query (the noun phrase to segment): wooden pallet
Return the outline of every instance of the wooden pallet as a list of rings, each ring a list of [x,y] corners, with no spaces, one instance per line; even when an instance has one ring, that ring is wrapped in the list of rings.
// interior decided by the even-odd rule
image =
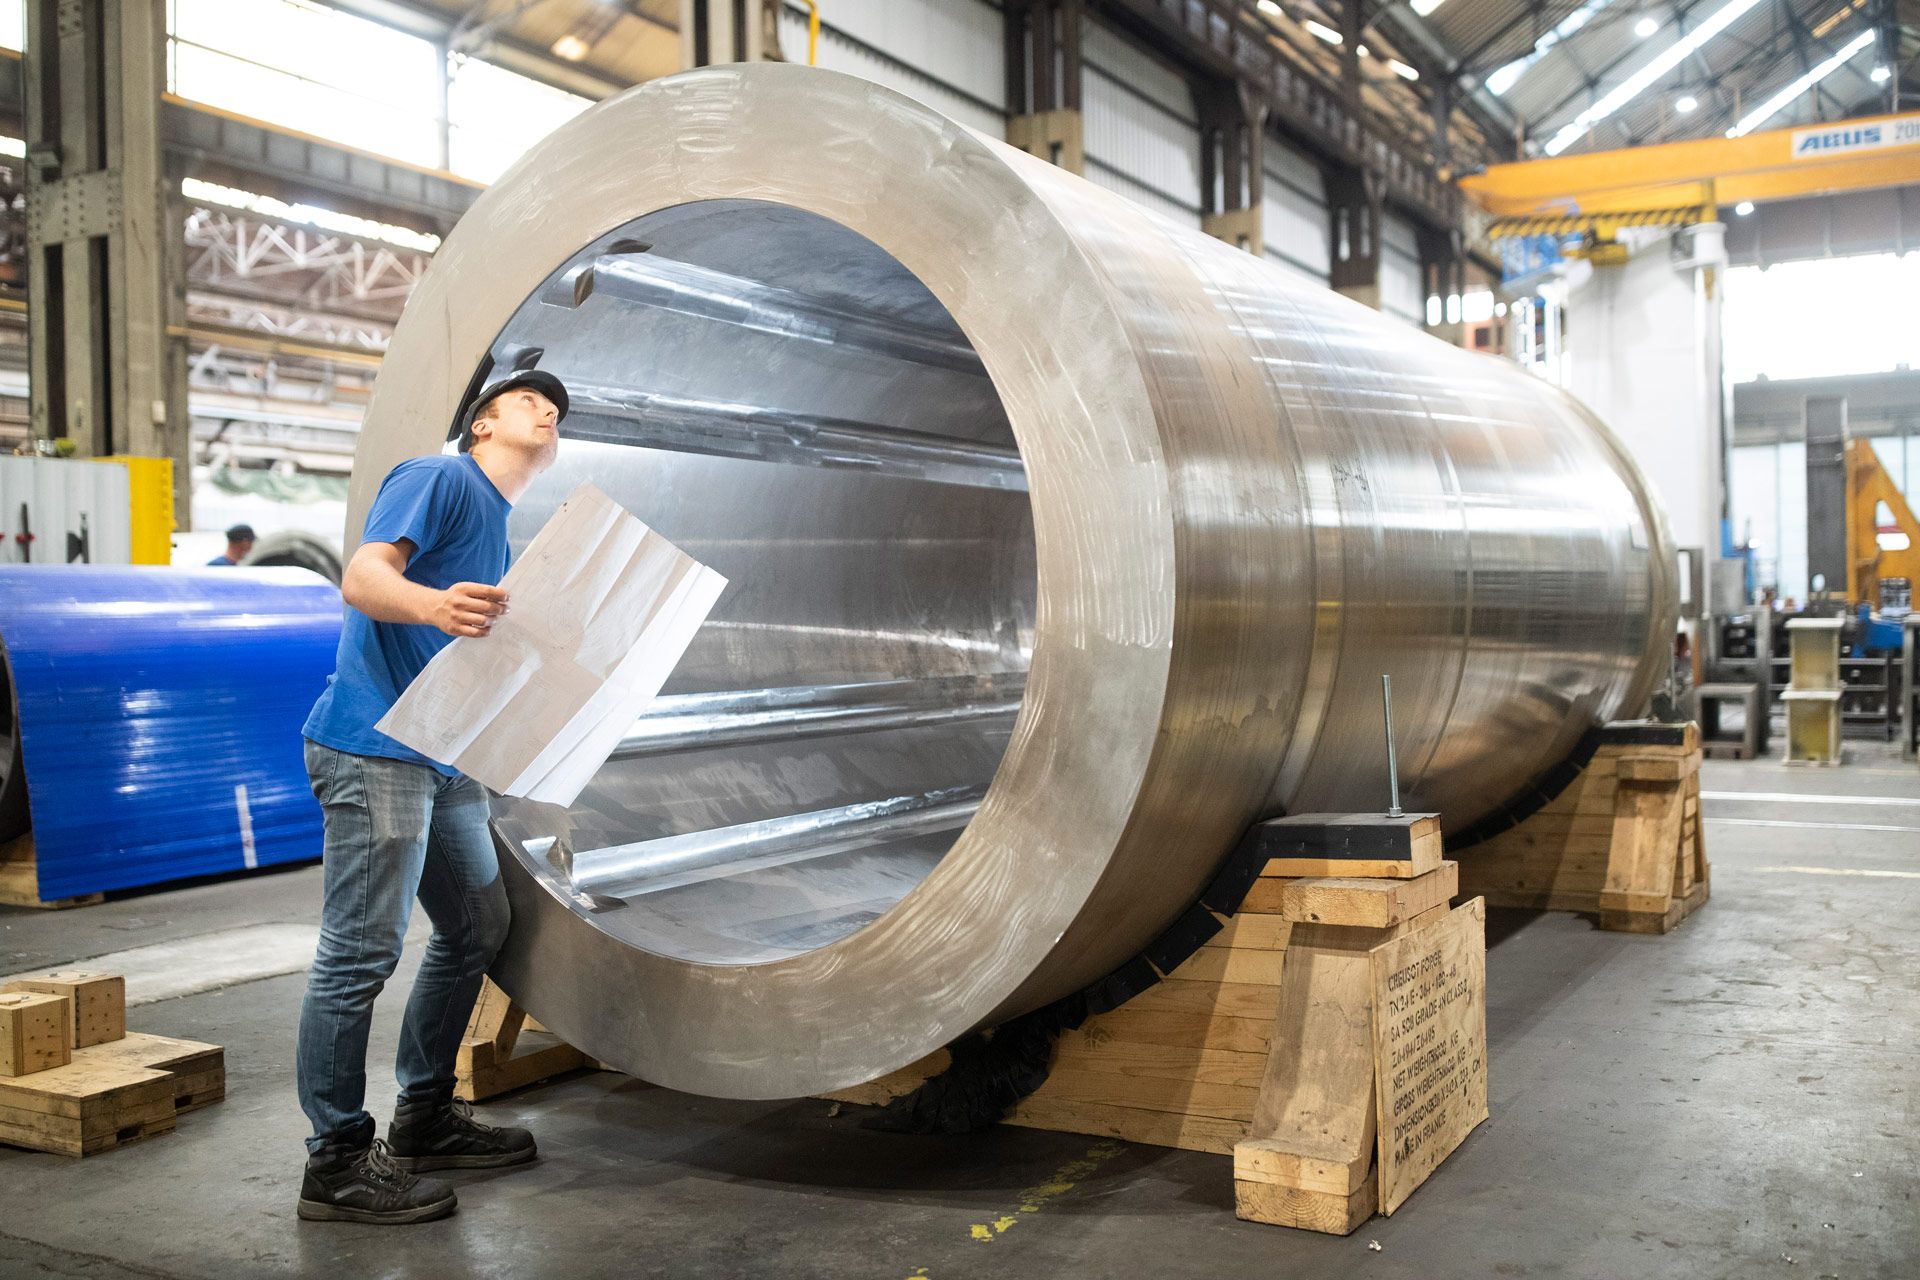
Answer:
[[[1345,1235],[1377,1211],[1392,1212],[1486,1114],[1484,1010],[1484,907],[1476,901],[1451,909],[1459,868],[1444,862],[1412,877],[1296,879],[1276,875],[1274,862],[1224,929],[1163,979],[1123,1005],[1060,1037],[1049,1079],[1009,1114],[1006,1123],[1231,1155],[1240,1217]],[[1398,1006],[1384,1017],[1380,986],[1431,950],[1454,968],[1466,994],[1431,1023],[1459,1036],[1444,1065],[1450,1080],[1394,1080],[1393,1048]],[[878,1081],[827,1095],[836,1100],[882,1106],[948,1066],[943,1050]],[[1440,1121],[1416,1143],[1392,1144],[1400,1116],[1424,1102],[1428,1082],[1448,1095],[1429,1116]]]
[[[224,1051],[217,1045],[124,1031],[124,984],[117,975],[59,972],[10,984],[9,988],[60,1002],[59,1024],[76,1043],[65,1064],[0,1080],[0,1142],[33,1150],[76,1156],[91,1155],[142,1138],[173,1131],[178,1115],[210,1105],[225,1096]],[[78,1013],[71,1007],[76,997],[81,1001]]]
[[[1710,876],[1701,827],[1698,772],[1702,753],[1696,726],[1690,724],[1661,736],[1638,727],[1609,728],[1598,751],[1580,775],[1547,806],[1512,829],[1458,852],[1462,892],[1483,897],[1492,906],[1571,911],[1596,915],[1602,929],[1644,933],[1667,933],[1708,900]],[[1655,736],[1672,737],[1668,744],[1645,740]]]
[[[0,846],[0,905],[48,909],[61,909],[95,904],[104,901],[104,895],[98,893],[62,899],[43,900],[40,895],[36,853],[32,833],[28,832]]]
[[[482,1101],[575,1070],[599,1066],[596,1061],[547,1032],[489,978],[485,979],[456,1058],[456,1096],[469,1102]]]

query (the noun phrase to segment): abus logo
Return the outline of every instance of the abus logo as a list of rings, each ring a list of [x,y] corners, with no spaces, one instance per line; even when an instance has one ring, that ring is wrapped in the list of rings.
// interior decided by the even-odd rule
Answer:
[[[1882,142],[1882,127],[1877,124],[1850,128],[1839,128],[1802,135],[1795,140],[1794,155],[1802,155],[1814,152],[1844,150],[1879,146]]]

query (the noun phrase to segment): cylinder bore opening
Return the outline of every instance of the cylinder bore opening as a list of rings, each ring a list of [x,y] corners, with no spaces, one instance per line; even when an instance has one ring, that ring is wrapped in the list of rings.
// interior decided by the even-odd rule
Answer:
[[[576,485],[588,480],[731,583],[670,682],[568,814],[519,802],[501,805],[498,824],[529,870],[603,931],[646,951],[709,964],[760,963],[832,944],[881,916],[927,876],[964,830],[1005,752],[1025,684],[1033,640],[1037,574],[1025,474],[1006,413],[979,357],[944,306],[895,258],[859,233],[814,213],[760,201],[704,201],[664,209],[617,228],[576,253],[518,308],[492,348],[493,371],[535,365],[564,379],[572,396],[558,463],[516,507],[510,530],[518,550]]]

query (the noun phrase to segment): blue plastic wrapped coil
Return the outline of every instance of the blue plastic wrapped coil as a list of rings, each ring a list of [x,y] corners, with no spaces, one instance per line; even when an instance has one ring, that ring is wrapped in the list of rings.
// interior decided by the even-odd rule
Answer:
[[[48,900],[316,857],[320,854],[321,815],[305,776],[300,728],[333,668],[343,609],[337,588],[306,570],[0,565],[0,631],[8,716],[18,757],[4,765],[14,794],[23,771],[42,898]]]

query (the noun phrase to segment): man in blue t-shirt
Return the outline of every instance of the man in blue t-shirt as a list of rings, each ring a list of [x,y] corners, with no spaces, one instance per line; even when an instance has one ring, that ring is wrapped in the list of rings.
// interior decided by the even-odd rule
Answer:
[[[483,638],[510,602],[497,584],[508,567],[507,519],[512,504],[555,459],[568,392],[552,374],[519,372],[483,389],[464,418],[459,453],[403,461],[384,479],[343,578],[345,613],[335,672],[304,725],[307,770],[324,813],[324,898],[321,934],[300,1017],[297,1058],[300,1101],[313,1126],[298,1211],[300,1218],[383,1223],[424,1222],[453,1212],[456,1196],[445,1182],[416,1176],[420,1170],[495,1167],[534,1159],[535,1142],[527,1130],[481,1125],[453,1097],[456,1051],[487,968],[505,939],[510,912],[488,828],[489,806],[484,787],[442,763],[425,758],[374,728],[408,684],[453,636]],[[374,1140],[375,1122],[364,1108],[365,1064],[373,1001],[396,968],[416,895],[434,928],[406,1007],[396,1062],[400,1093],[386,1143]]]
[[[232,567],[240,564],[255,544],[255,535],[251,526],[241,523],[232,526],[226,530],[227,547],[225,551],[207,562],[208,566]]]

